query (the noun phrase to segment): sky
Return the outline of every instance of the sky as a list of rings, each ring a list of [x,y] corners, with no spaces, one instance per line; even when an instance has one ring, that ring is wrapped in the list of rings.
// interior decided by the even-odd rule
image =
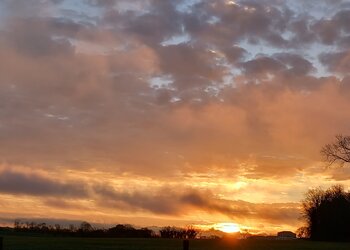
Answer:
[[[295,230],[303,224],[300,218],[300,203],[308,189],[339,184],[349,186],[350,168],[327,167],[320,154],[321,146],[333,141],[336,134],[350,135],[350,1],[342,0],[215,0],[0,0],[0,122],[0,224],[12,224],[15,219],[70,222],[83,220],[104,225],[127,223],[138,226],[193,225],[207,229],[218,223],[233,223],[253,233]]]

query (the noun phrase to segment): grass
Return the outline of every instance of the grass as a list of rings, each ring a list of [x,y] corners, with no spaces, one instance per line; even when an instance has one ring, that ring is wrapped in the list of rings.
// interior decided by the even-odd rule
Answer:
[[[4,236],[4,250],[161,250],[182,250],[182,240],[158,239],[126,239],[80,238],[58,237],[38,237],[16,236]],[[287,241],[267,240],[248,240],[232,242],[221,240],[190,240],[190,250],[276,250],[341,250],[350,249],[350,243],[339,243],[317,242],[312,242],[300,240]]]

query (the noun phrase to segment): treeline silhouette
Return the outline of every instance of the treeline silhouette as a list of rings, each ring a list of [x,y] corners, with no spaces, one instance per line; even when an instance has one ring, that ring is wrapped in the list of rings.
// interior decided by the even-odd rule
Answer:
[[[343,187],[339,185],[335,185],[325,191],[319,188],[308,191],[305,198],[302,203],[302,216],[308,224],[298,230],[299,237],[311,238],[311,240],[324,241],[350,241],[350,192],[345,192]]]
[[[181,229],[173,227],[164,227],[159,231],[160,233],[160,237],[163,238],[168,238],[187,239],[194,239],[197,235],[198,233],[199,232],[192,227],[188,227],[187,229]]]
[[[155,238],[162,237],[160,238],[192,239],[196,237],[198,233],[198,231],[192,227],[185,228],[165,227],[161,228],[158,233],[148,228],[143,228],[137,229],[130,225],[126,224],[119,224],[113,227],[106,229],[97,228],[93,227],[90,223],[86,222],[82,222],[78,227],[72,224],[67,227],[63,227],[59,224],[52,225],[45,223],[28,222],[24,222],[17,220],[14,223],[14,232],[23,232],[43,234],[49,234],[55,236],[97,237],[101,237],[132,238]]]

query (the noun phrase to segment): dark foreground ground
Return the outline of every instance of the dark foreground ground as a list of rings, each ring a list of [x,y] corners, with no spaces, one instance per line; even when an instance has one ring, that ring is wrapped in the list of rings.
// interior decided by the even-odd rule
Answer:
[[[108,250],[137,250],[141,249],[148,250],[158,250],[162,249],[167,250],[182,250],[182,240],[152,239],[111,239],[77,238],[45,237],[10,236],[4,236],[4,250]],[[265,240],[243,240],[235,242],[231,242],[222,240],[190,240],[190,250],[224,250],[228,249],[235,250],[305,250],[341,250],[350,249],[350,243],[335,243],[313,242],[299,240],[287,241]]]

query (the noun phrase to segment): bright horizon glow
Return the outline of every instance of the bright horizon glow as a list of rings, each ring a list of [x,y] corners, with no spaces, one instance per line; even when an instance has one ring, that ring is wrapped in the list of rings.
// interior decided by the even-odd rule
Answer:
[[[216,225],[215,223],[214,229],[227,233],[236,233],[240,231],[240,227],[237,224],[233,223],[217,223]]]

